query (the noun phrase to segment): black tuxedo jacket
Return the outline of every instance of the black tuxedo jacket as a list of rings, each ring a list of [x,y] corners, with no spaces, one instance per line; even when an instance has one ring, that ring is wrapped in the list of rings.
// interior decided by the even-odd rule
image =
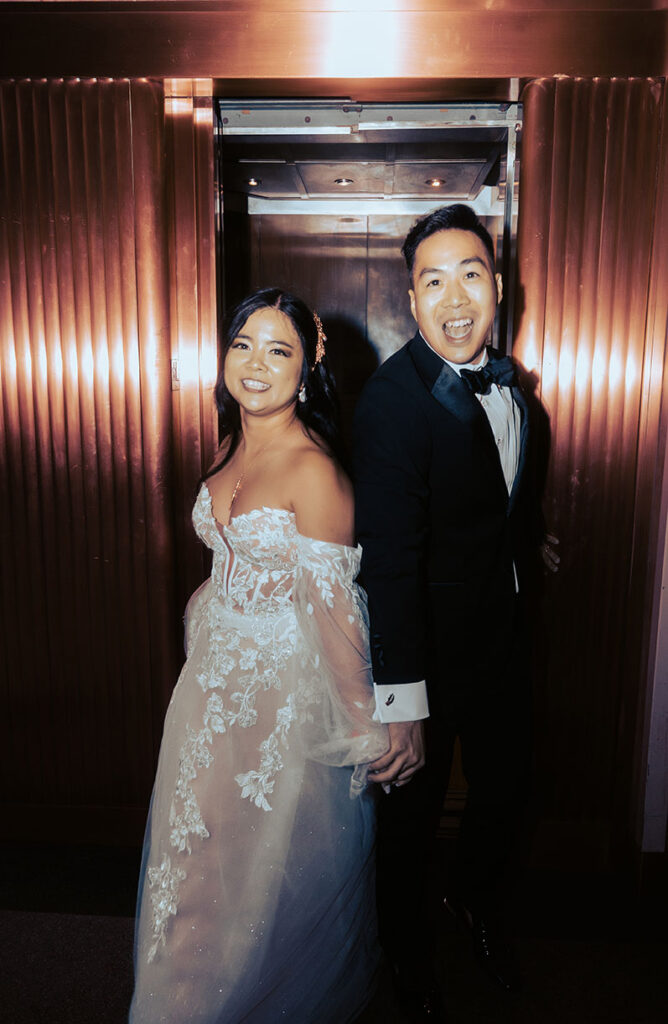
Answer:
[[[517,607],[514,564],[520,569],[522,541],[537,531],[527,515],[527,456],[529,448],[528,404],[517,386],[512,392],[521,414],[520,457],[512,494],[508,493],[493,433],[480,402],[458,375],[428,347],[419,333],[380,367],[368,382],[359,401],[354,424],[354,465],[357,537],[363,548],[360,583],[368,591],[373,672],[376,683],[397,684],[427,679],[431,687],[436,676],[452,688],[495,685],[512,668],[517,628]],[[489,359],[499,358],[499,353],[489,349]]]

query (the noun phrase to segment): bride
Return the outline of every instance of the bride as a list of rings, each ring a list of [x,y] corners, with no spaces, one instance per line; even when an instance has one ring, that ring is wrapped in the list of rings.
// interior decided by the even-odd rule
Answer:
[[[222,1024],[344,1024],[355,1019],[368,1000],[378,957],[372,880],[373,800],[366,787],[366,765],[387,749],[386,728],[374,723],[366,612],[355,578],[361,554],[354,548],[351,486],[341,467],[332,380],[326,364],[322,326],[301,300],[277,289],[265,289],[246,298],[232,314],[216,396],[224,437],[217,459],[202,484],[193,511],[194,528],[213,553],[212,575],[192,597],[185,614],[187,659],[168,708],[144,847],[135,944],[136,982],[129,1021]]]

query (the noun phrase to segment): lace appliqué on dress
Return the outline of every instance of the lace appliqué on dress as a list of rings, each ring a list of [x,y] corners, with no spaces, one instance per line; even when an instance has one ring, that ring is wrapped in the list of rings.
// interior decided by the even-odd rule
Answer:
[[[158,890],[151,893],[151,900],[153,912],[153,928],[154,940],[148,950],[147,959],[149,963],[154,960],[159,946],[166,943],[166,927],[170,916],[176,915],[179,900],[178,893],[178,884],[186,878],[186,872],[176,866],[172,871],[170,856],[165,855],[159,868],[148,868],[149,887]]]
[[[361,551],[306,538],[298,534],[294,513],[279,509],[260,508],[238,516],[224,529],[215,522],[209,492],[203,485],[192,513],[197,534],[214,551],[211,579],[193,595],[186,612],[187,660],[170,708],[187,707],[190,714],[181,724],[181,741],[171,797],[166,793],[169,829],[154,849],[159,866],[147,869],[153,915],[149,962],[165,939],[169,919],[178,912],[180,885],[188,878],[184,860],[197,852],[196,840],[225,841],[225,834],[213,818],[220,813],[220,793],[215,774],[218,754],[237,787],[240,801],[249,801],[263,816],[272,811],[279,774],[290,764],[313,757],[330,764],[355,763],[357,749],[369,760],[375,752],[364,740],[372,712],[360,713],[373,692],[364,672],[365,659],[350,637],[366,635],[365,608],[355,581]],[[319,640],[324,629],[329,637],[323,649]],[[339,697],[332,697],[331,687],[342,687]],[[341,653],[349,647],[351,654],[341,662]],[[232,775],[229,768],[246,769]]]
[[[330,609],[334,608],[336,591],[344,584],[349,606],[349,613],[347,617],[349,624],[355,623],[364,631],[367,627],[366,609],[360,590],[352,581],[359,570],[361,548],[353,549],[307,538],[300,538],[301,542],[300,558],[302,570],[309,575],[311,584],[322,602]],[[305,608],[308,614],[313,615],[313,605],[310,601]]]
[[[257,510],[239,518],[221,535],[214,520],[208,491],[203,487],[192,517],[198,533],[213,549],[212,592],[190,613],[188,653],[194,652],[203,628],[206,646],[194,678],[204,694],[209,693],[200,729],[186,726],[186,739],[180,751],[176,782],[169,815],[171,846],[180,854],[192,853],[191,838],[210,838],[193,786],[199,774],[213,766],[215,738],[236,726],[247,730],[258,724],[257,695],[271,689],[280,691],[284,675],[298,648],[298,634],[292,598],[298,555],[294,517],[283,510]],[[296,687],[276,711],[274,728],[258,746],[259,766],[235,775],[242,799],[249,799],[259,808],[269,813],[277,773],[284,767],[280,748],[287,748],[289,727],[297,720],[306,721],[309,707],[317,698],[308,673],[299,672]],[[169,916],[177,912],[179,883],[188,875],[165,854],[159,868],[149,868],[148,878],[153,906],[154,941],[148,954],[151,960],[164,939]],[[329,596],[323,571],[323,598]]]
[[[180,752],[179,767],[175,794],[170,810],[169,822],[171,827],[170,842],[180,852],[192,852],[190,836],[195,835],[201,838],[208,838],[209,834],[204,823],[191,783],[197,776],[198,769],[207,768],[213,763],[213,755],[207,744],[212,741],[212,731],[207,722],[209,703],[207,703],[207,714],[204,728],[196,734],[189,725],[187,729],[187,739]]]
[[[294,710],[295,699],[291,696],[286,706],[280,709],[277,715],[277,726],[273,733],[261,743],[259,749],[262,755],[259,771],[253,770],[235,775],[235,780],[241,788],[241,797],[251,799],[257,807],[267,811],[272,809],[267,799],[267,794],[272,794],[274,787],[274,777],[283,767],[283,760],[280,753],[280,742],[287,746],[287,733],[290,725],[297,716]]]

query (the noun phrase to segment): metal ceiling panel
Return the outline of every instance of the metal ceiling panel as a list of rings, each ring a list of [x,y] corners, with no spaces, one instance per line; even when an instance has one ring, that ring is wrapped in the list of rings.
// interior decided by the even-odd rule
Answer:
[[[357,162],[353,163],[340,162],[330,163],[299,163],[299,171],[309,196],[334,196],[353,193],[357,195],[384,194],[386,190],[386,163]]]
[[[437,197],[460,198],[475,198],[484,180],[489,164],[484,160],[463,162],[453,161],[445,163],[397,163],[394,169],[394,195],[416,196],[433,195]]]
[[[306,195],[306,190],[294,164],[276,162],[250,161],[241,163],[227,163],[225,169],[225,188],[231,191],[270,197],[298,198]]]

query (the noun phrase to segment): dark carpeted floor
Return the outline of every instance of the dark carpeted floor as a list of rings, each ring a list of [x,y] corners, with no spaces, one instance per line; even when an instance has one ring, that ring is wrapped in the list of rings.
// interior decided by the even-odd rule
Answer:
[[[639,914],[618,879],[535,873],[522,878],[515,910],[516,948],[526,981],[521,995],[507,996],[486,979],[471,956],[467,936],[457,931],[448,915],[437,916],[436,963],[453,1024],[668,1024],[668,944],[662,941],[662,921]],[[138,851],[83,848],[7,846],[0,848],[0,1020],[5,1024],[122,1024],[125,1020],[132,987],[133,904],[138,860]],[[387,977],[382,976],[378,994],[358,1024],[401,1024]]]

